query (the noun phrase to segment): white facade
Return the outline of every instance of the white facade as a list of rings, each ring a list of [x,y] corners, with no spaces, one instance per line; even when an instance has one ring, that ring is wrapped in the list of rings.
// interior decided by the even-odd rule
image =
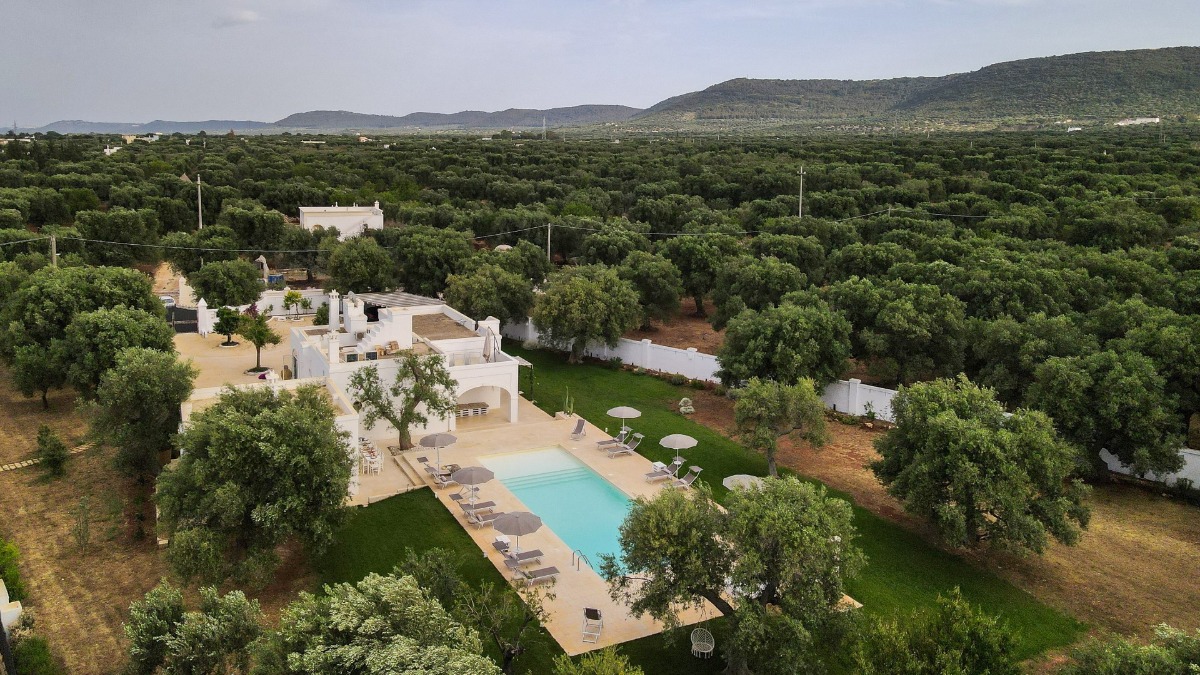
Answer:
[[[350,293],[342,299],[335,291],[329,294],[329,325],[293,328],[290,337],[293,370],[297,378],[322,378],[353,400],[348,388],[351,375],[360,368],[375,366],[385,384],[393,382],[397,374],[399,352],[410,349],[422,354],[443,357],[456,384],[455,395],[462,412],[486,410],[488,415],[514,423],[518,420],[518,361],[502,351],[499,321],[491,318],[477,322],[443,304],[379,308],[377,320],[368,320],[366,302]],[[431,419],[427,427],[411,429],[413,435],[455,430],[458,418],[456,414],[446,419]],[[385,421],[380,421],[373,430],[361,429],[359,435],[376,440],[395,439],[397,431]]]
[[[337,228],[341,240],[362,234],[369,229],[382,229],[384,225],[383,213],[377,200],[373,206],[361,206],[341,207],[336,205],[331,207],[300,207],[300,225],[310,231],[318,227]]]

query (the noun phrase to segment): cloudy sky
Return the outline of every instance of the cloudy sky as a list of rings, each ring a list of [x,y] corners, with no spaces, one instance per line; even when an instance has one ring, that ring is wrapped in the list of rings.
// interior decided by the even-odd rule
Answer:
[[[466,109],[542,108],[590,103],[612,103],[642,107],[734,77],[864,79],[970,71],[998,61],[1086,51],[1200,45],[1200,0],[189,0],[5,0],[0,15],[5,26],[0,44],[0,125],[35,126],[62,119],[134,122],[153,120],[251,119],[273,121],[295,112],[326,108],[399,115],[417,111],[450,112]]]

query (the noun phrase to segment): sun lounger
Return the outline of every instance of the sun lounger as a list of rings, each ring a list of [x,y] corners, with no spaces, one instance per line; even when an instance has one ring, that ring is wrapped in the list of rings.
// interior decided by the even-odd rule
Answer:
[[[644,437],[643,434],[637,433],[632,435],[632,442],[618,446],[611,446],[607,448],[608,458],[614,458],[623,455],[633,454],[636,449]]]
[[[694,483],[699,474],[703,469],[699,467],[692,466],[684,477],[676,480],[671,483],[672,487],[687,489]]]
[[[467,522],[477,527],[481,527],[485,525],[490,524],[498,517],[505,513],[492,511],[493,512],[482,513],[474,511],[466,511],[466,518]]]
[[[684,461],[682,458],[677,458],[671,464],[644,474],[646,481],[652,483],[663,480],[676,478],[676,474],[681,467]]]
[[[614,445],[623,445],[631,429],[624,427],[617,436],[603,440],[596,441],[597,449],[605,449],[609,446]]]
[[[586,422],[583,418],[579,418],[570,436],[571,440],[580,440],[584,438],[586,434],[585,428]]]
[[[522,566],[536,563],[540,561],[543,554],[540,550],[535,550],[513,554],[505,553],[505,564],[507,568],[515,570]]]
[[[496,504],[494,501],[485,501],[481,502],[476,502],[475,504],[460,502],[458,504],[465,514],[477,514],[489,511],[495,508]]]
[[[529,571],[522,569],[518,567],[514,570],[515,574],[515,579],[522,581],[527,585],[541,582],[554,580],[560,573],[556,567],[552,566]]]

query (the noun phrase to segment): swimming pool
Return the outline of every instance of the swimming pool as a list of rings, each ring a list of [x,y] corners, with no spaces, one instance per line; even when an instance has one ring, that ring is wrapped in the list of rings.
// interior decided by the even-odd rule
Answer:
[[[628,513],[631,502],[626,495],[585,464],[560,447],[482,457],[478,460],[494,473],[504,486],[526,505],[529,510],[542,518],[544,525],[548,527],[572,549],[582,551],[594,566],[598,567],[600,554],[620,554],[619,527]]]

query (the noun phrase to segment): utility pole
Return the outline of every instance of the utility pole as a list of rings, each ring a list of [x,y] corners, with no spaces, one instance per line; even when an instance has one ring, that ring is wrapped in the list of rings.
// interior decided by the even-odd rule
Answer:
[[[551,253],[551,234],[552,224],[547,222],[547,230],[546,249],[548,262],[552,264]]]
[[[50,236],[50,243],[51,263],[52,267],[57,267],[57,256],[56,235],[52,234]]]
[[[202,201],[201,190],[201,177],[199,172],[197,172],[197,202],[198,224],[198,229],[203,229]]]
[[[798,217],[803,218],[803,204],[804,182],[804,168],[802,164],[799,174],[800,178],[799,200],[798,211]]]

